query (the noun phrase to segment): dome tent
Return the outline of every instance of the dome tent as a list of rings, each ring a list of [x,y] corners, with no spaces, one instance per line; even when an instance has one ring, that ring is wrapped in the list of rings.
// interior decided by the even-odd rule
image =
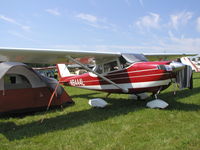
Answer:
[[[19,112],[40,110],[46,108],[50,99],[51,96],[55,88],[58,83],[59,82],[54,79],[53,79],[42,76],[33,70],[33,69],[22,63],[14,62],[4,62],[0,63],[0,113],[5,112]],[[59,86],[53,99],[52,102],[51,106],[57,106],[64,105],[69,103],[73,103],[72,99],[69,96],[64,90],[61,86]]]

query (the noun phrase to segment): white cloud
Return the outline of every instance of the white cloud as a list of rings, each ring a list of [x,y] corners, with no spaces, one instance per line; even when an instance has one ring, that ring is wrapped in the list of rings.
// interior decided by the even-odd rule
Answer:
[[[14,24],[18,24],[14,19],[6,17],[7,16],[1,15],[0,14],[0,19],[1,19],[7,22]]]
[[[29,26],[24,25],[16,21],[15,19],[11,18],[5,16],[0,14],[0,19],[6,22],[19,26],[22,30],[29,31],[30,31],[31,27]]]
[[[191,18],[192,18],[193,14],[192,12],[181,12],[176,14],[170,15],[170,24],[173,28],[178,29],[178,27],[182,25],[186,25]]]
[[[161,15],[154,13],[149,13],[149,15],[142,17],[137,21],[136,22],[135,24],[140,28],[148,28],[146,29],[153,28],[159,28],[160,24],[159,26],[160,16]]]
[[[197,26],[196,27],[198,32],[200,32],[200,17],[198,17],[196,22],[197,24]]]
[[[53,9],[46,9],[45,11],[52,15],[56,16],[60,16],[62,14],[57,10],[59,9],[55,8]]]
[[[173,35],[170,39],[172,43],[168,44],[168,47],[172,49],[173,48],[175,50],[180,50],[190,53],[199,53],[200,49],[200,38],[179,38],[174,36]]]
[[[93,15],[90,14],[80,13],[77,15],[76,16],[76,17],[85,21],[87,21],[93,23],[97,22],[97,17]]]
[[[106,18],[100,18],[94,15],[90,14],[82,13],[80,13],[75,16],[75,17],[79,19],[84,23],[95,28],[101,29],[105,29],[113,31],[116,31],[117,26],[114,24],[108,22]]]

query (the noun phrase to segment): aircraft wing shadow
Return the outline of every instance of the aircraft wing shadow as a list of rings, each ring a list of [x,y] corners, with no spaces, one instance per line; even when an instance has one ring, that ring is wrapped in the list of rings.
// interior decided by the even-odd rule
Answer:
[[[102,121],[117,116],[124,115],[130,112],[138,111],[144,109],[150,109],[145,107],[146,105],[146,101],[137,101],[111,98],[107,98],[107,101],[111,104],[104,108],[105,109],[93,108],[89,109],[75,112],[72,112],[58,116],[50,118],[44,120],[42,124],[40,121],[33,121],[33,122],[21,125],[18,125],[13,122],[8,121],[2,122],[0,122],[0,133],[4,135],[10,141],[23,139],[25,137],[27,138],[39,135],[50,132],[52,132],[60,130],[66,130],[89,123]],[[181,110],[186,111],[193,111],[200,110],[200,105],[194,104],[188,104],[180,102],[178,101],[182,98],[191,96],[193,94],[197,94],[200,90],[200,86],[199,88],[195,88],[192,90],[187,90],[179,91],[176,96],[173,96],[173,93],[171,92],[161,94],[159,97],[165,99],[171,105],[166,109],[161,111]],[[88,95],[88,98],[92,96]],[[85,96],[87,95],[83,95],[81,96]]]

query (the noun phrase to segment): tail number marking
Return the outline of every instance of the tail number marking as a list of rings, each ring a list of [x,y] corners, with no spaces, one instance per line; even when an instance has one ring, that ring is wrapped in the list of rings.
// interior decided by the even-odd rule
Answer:
[[[71,80],[70,81],[70,85],[73,86],[85,86],[85,85],[82,79],[73,79]]]

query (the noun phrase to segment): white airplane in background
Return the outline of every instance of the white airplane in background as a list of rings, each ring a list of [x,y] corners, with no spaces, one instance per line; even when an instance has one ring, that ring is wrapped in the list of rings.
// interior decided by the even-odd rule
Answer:
[[[176,77],[176,73],[184,69],[185,65],[179,62],[171,61],[147,61],[146,57],[151,59],[152,58],[156,58],[157,60],[161,57],[171,56],[175,58],[180,58],[181,56],[185,56],[185,54],[152,54],[154,53],[148,54],[122,53],[120,52],[107,52],[101,51],[101,52],[74,50],[45,49],[36,49],[14,48],[0,48],[0,61],[8,61],[29,63],[62,64],[62,63],[66,64],[70,61],[75,63],[81,66],[89,72],[81,75],[71,75],[66,68],[66,66],[61,65],[58,67],[60,74],[60,83],[66,85],[95,90],[107,92],[108,94],[113,93],[122,93],[139,95],[141,93],[149,92],[156,95],[161,91],[167,88],[172,82]],[[77,60],[77,58],[83,58],[86,57],[90,57],[95,59],[96,65],[95,69],[91,69],[84,65],[81,61]],[[193,55],[192,53],[187,55]]]
[[[198,54],[197,56],[189,57],[181,57],[180,60],[182,64],[183,62],[183,64],[191,66],[192,70],[196,72],[200,72],[200,57]]]

